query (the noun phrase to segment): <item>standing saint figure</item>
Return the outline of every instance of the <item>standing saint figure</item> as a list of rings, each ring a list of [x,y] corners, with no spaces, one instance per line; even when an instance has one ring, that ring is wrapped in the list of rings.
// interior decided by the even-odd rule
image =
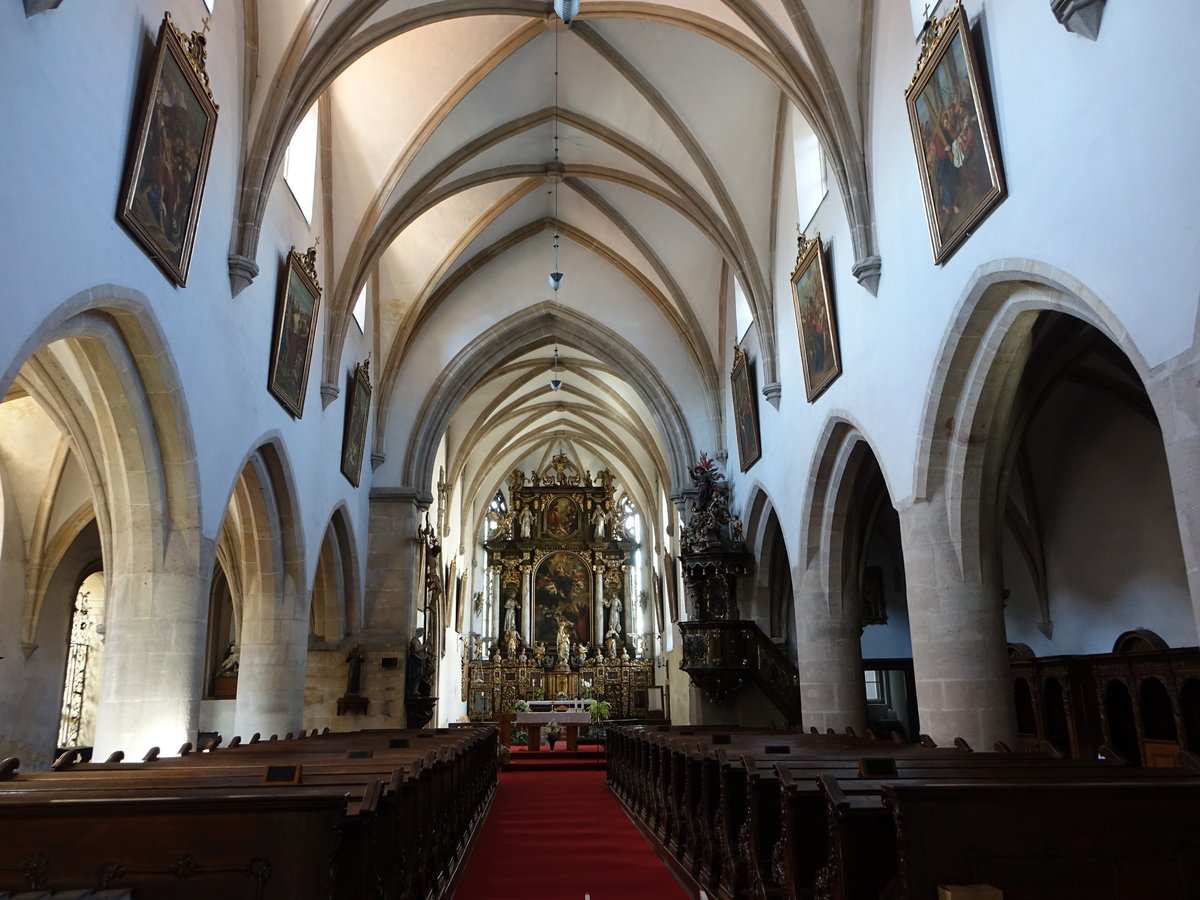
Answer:
[[[609,618],[609,630],[614,631],[619,635],[622,631],[622,613],[623,605],[619,595],[615,595],[607,603],[610,609]]]
[[[525,538],[531,537],[532,525],[533,518],[532,513],[528,505],[522,508],[519,519],[520,529],[520,537]]]
[[[570,637],[571,631],[570,622],[564,617],[560,616],[558,620],[557,645],[557,653],[560,664],[565,664],[568,660],[570,656]]]
[[[518,605],[514,589],[508,588],[505,604],[505,614],[503,632],[516,631],[516,613]]]
[[[346,692],[346,696],[356,696],[360,695],[362,667],[365,658],[359,644],[355,642],[352,646],[346,659],[348,665],[348,678]]]
[[[605,510],[600,504],[596,504],[591,519],[591,523],[594,529],[594,538],[597,540],[604,540],[608,518]]]

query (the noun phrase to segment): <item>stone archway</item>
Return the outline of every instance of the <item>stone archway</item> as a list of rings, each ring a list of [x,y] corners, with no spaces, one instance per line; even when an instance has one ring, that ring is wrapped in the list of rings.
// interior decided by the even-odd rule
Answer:
[[[37,668],[38,626],[59,533],[45,526],[56,508],[85,501],[96,521],[110,601],[105,610],[105,664],[94,743],[98,755],[121,749],[132,755],[159,744],[170,753],[196,732],[196,702],[202,682],[205,610],[200,564],[210,547],[201,536],[198,480],[192,436],[172,360],[144,296],[107,284],[67,299],[28,339],[4,381],[6,404],[26,404],[51,424],[50,434],[62,445],[57,457],[85,479],[84,496],[77,496],[79,480],[44,470],[23,517],[31,544],[30,554],[19,565],[31,567],[19,611],[5,602],[4,619],[24,626],[3,630],[24,644],[24,652],[12,652],[32,674]],[[61,691],[61,671],[52,680],[34,679],[53,692]],[[16,690],[27,690],[23,674],[12,680]],[[12,722],[17,732],[27,731],[22,722]]]

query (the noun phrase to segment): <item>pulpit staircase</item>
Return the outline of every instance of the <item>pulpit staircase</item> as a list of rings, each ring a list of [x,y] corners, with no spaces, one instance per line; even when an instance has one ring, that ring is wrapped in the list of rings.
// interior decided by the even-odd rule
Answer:
[[[740,620],[681,621],[680,626],[683,636],[683,659],[680,668],[688,673],[694,684],[716,703],[723,703],[748,681],[754,683],[785,717],[789,726],[800,726],[801,710],[798,669],[785,654],[753,621]]]

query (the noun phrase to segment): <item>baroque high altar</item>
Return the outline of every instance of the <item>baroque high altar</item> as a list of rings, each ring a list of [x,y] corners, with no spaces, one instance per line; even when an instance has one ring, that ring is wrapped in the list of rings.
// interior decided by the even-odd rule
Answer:
[[[641,637],[630,637],[634,619],[633,577],[634,555],[639,545],[626,532],[614,495],[614,478],[609,471],[582,471],[561,452],[540,473],[515,470],[509,478],[509,504],[486,543],[490,584],[496,599],[489,635],[475,638],[465,667],[463,687],[471,719],[485,719],[506,711],[516,699],[531,699],[539,691],[549,698],[562,694],[578,698],[585,690],[613,703],[613,716],[645,715],[653,679],[653,661],[646,659]]]

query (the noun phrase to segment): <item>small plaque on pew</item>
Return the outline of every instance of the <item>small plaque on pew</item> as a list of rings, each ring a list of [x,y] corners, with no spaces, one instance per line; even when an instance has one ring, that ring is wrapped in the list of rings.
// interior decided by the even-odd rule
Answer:
[[[388,749],[406,749],[410,747],[410,742],[408,738],[391,738],[388,742]]]
[[[302,765],[268,765],[264,767],[262,780],[261,784],[288,785],[296,785],[301,783]]]
[[[791,750],[790,745],[764,745],[764,754],[790,754]]]
[[[714,745],[727,745],[732,743],[732,736],[729,734],[715,734],[711,736],[711,743]]]
[[[862,778],[875,778],[894,777],[898,775],[895,759],[886,757],[863,757],[858,760],[858,775]]]
[[[973,884],[969,885],[938,885],[938,900],[1003,900],[1003,893],[1000,889],[984,884]]]
[[[373,751],[369,749],[352,749],[347,751],[346,758],[351,759],[364,759],[373,758]]]

